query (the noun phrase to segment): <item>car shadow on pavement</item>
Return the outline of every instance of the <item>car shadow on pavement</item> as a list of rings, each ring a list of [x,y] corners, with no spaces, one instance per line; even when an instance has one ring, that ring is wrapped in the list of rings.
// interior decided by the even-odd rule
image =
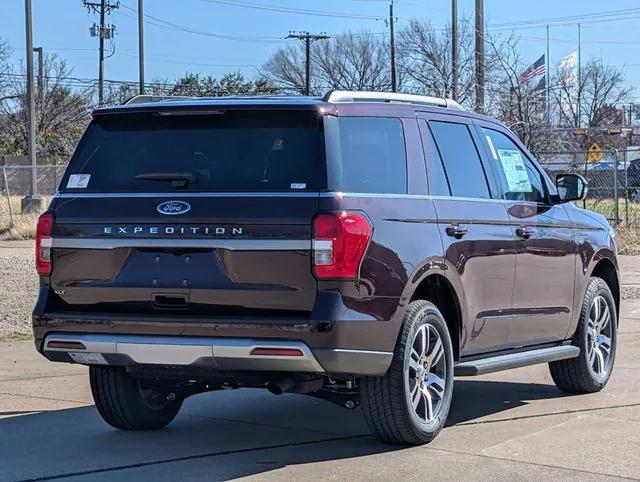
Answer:
[[[465,423],[474,422],[485,417],[498,414],[542,399],[556,399],[570,396],[550,384],[504,382],[500,381],[485,381],[465,379],[455,379],[453,401],[446,426],[450,426]]]
[[[277,397],[260,390],[240,390],[221,393],[217,392],[198,395],[187,400],[180,415],[164,430],[153,432],[123,432],[112,429],[103,423],[94,407],[90,406],[19,415],[17,411],[4,413],[7,418],[0,419],[0,478],[5,481],[58,476],[81,475],[92,479],[99,478],[124,480],[146,478],[169,478],[218,480],[265,473],[290,465],[347,459],[402,450],[407,448],[380,444],[370,435],[358,410],[346,410],[324,401],[305,396],[289,395]],[[473,381],[462,379],[456,381],[453,406],[447,426],[470,422],[543,399],[562,397],[562,393],[551,385],[488,381]]]

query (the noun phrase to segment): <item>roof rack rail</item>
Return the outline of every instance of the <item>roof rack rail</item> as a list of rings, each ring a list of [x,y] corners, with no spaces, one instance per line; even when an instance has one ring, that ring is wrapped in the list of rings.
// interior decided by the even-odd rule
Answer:
[[[403,103],[408,103],[429,106],[433,106],[464,110],[456,101],[449,99],[418,95],[388,92],[356,91],[348,91],[334,90],[329,92],[323,97],[324,102],[337,103],[370,102]]]
[[[146,95],[142,94],[140,95],[136,95],[130,98],[123,103],[123,105],[140,104],[142,103],[155,102],[167,100],[178,100],[192,98],[188,96],[157,95]]]

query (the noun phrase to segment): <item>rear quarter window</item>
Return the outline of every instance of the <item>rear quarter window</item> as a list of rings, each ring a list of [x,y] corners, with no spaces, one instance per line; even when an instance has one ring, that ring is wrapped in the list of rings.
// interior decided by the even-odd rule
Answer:
[[[397,118],[363,117],[325,117],[328,173],[328,188],[338,191],[360,193],[379,193],[402,194],[407,193],[407,174],[405,140],[401,120]]]

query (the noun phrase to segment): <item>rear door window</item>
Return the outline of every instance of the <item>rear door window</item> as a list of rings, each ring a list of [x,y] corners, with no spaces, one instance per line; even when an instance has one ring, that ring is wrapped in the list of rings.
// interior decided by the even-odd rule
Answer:
[[[104,115],[94,120],[71,161],[61,185],[62,190],[77,192],[148,192],[187,191],[290,191],[326,189],[326,172],[322,123],[316,112],[276,111],[261,112],[257,111],[228,110],[215,113],[175,115],[149,114],[126,114]],[[171,177],[188,178],[189,182],[173,181]]]
[[[397,118],[357,117],[325,117],[325,126],[327,141],[328,184],[330,189],[338,191],[360,193],[380,193],[403,194],[407,192],[407,174],[405,140],[401,120]]]
[[[490,193],[481,159],[467,124],[437,121],[430,121],[429,124],[448,179],[450,189],[453,196],[476,198],[491,198]]]

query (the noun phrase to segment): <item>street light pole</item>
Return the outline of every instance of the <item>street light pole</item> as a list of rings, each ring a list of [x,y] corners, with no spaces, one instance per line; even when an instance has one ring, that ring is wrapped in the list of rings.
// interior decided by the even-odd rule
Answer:
[[[28,153],[31,169],[30,195],[22,199],[21,204],[22,212],[32,212],[37,211],[41,208],[42,200],[37,193],[37,176],[36,153],[35,107],[34,90],[34,74],[33,51],[32,24],[32,5],[31,0],[25,0],[26,63],[27,67],[26,99],[27,115],[28,147]]]

